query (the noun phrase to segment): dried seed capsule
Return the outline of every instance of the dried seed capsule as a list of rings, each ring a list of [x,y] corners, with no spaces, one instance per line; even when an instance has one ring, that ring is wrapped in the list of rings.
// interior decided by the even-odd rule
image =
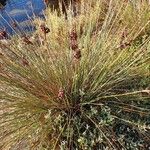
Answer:
[[[75,59],[80,59],[81,57],[81,51],[79,50],[75,51],[74,51],[73,55]]]
[[[46,33],[49,33],[50,31],[50,29],[46,27],[45,30]]]
[[[78,50],[78,44],[76,40],[71,40],[71,41],[70,45],[71,49],[75,51],[77,48]]]
[[[6,30],[2,30],[1,32],[0,30],[0,39],[7,39],[8,37]]]
[[[29,39],[28,37],[24,36],[22,36],[22,41],[26,44],[31,45],[29,44],[33,45],[33,44]]]
[[[63,99],[65,96],[64,90],[61,88],[60,88],[58,93],[58,97],[59,99]]]
[[[29,63],[25,57],[23,57],[21,61],[22,61],[22,65],[25,66],[29,66]]]
[[[13,28],[16,28],[17,27],[17,23],[14,21],[13,20],[11,24]]]
[[[70,34],[70,39],[73,40],[77,40],[78,35],[77,37],[77,31],[76,33],[75,29],[73,29]]]
[[[43,24],[41,26],[40,24],[41,31],[45,34],[49,33],[50,31],[50,29]]]
[[[47,6],[49,3],[49,1],[48,0],[44,0],[44,2]]]
[[[120,49],[124,49],[128,47],[129,46],[131,46],[131,43],[129,42],[127,43],[120,43]]]

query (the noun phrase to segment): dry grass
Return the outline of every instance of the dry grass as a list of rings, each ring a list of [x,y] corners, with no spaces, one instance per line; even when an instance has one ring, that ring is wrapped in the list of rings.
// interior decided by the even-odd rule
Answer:
[[[18,149],[28,149],[49,150],[62,149],[60,150],[86,149],[90,150],[95,149],[112,149],[147,148],[150,127],[149,124],[150,109],[149,105],[150,95],[150,91],[149,87],[150,83],[149,77],[150,73],[150,63],[149,20],[150,14],[148,5],[143,2],[142,5],[134,6],[130,3],[125,3],[119,0],[106,2],[102,0],[92,1],[89,0],[81,3],[79,10],[76,10],[77,15],[75,16],[70,7],[67,11],[67,17],[62,13],[53,12],[48,8],[46,12],[46,20],[35,19],[34,23],[37,27],[36,33],[20,36],[11,39],[7,44],[2,41],[0,43],[1,54],[0,59],[1,64],[0,77],[1,88],[0,89],[0,109],[2,113],[0,115],[0,145],[2,150],[8,150],[15,145]],[[116,131],[116,127],[119,122],[129,127],[122,133]],[[28,146],[24,148],[18,147],[23,140]],[[139,140],[134,140],[137,134]],[[129,133],[129,137],[125,136]],[[117,127],[118,131],[121,128]]]

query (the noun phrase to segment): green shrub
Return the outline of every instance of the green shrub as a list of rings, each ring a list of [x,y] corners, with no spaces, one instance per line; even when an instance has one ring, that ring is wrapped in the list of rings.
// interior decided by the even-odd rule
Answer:
[[[34,22],[37,27],[36,33],[16,37],[7,42],[1,41],[0,46],[1,53],[0,58],[0,81],[1,85],[0,90],[0,146],[2,150],[17,149],[24,149],[53,150],[57,149],[66,150],[74,150],[133,149],[148,149],[149,134],[150,126],[150,81],[149,77],[150,73],[150,48],[149,35],[144,40],[137,42],[139,37],[144,34],[148,28],[149,16],[143,11],[148,9],[148,5],[144,3],[137,9],[144,10],[137,14],[137,11],[130,11],[136,9],[131,3],[125,3],[118,0],[112,1],[106,4],[104,0],[89,0],[81,3],[79,10],[76,8],[76,14],[75,18],[71,8],[67,10],[67,20],[65,14],[57,15],[57,12],[52,12],[49,8],[46,13],[46,21],[38,19]],[[138,23],[134,19],[138,19]]]

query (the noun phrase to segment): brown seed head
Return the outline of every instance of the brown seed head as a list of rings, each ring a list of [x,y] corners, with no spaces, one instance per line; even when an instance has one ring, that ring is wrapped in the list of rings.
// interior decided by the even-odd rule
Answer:
[[[23,43],[28,44],[26,45],[31,45],[29,44],[33,45],[33,44],[29,39],[28,37],[24,35],[23,37],[22,35],[22,39]]]
[[[27,66],[29,66],[29,63],[25,57],[23,57],[21,61],[22,61],[22,65],[26,67]]]
[[[78,38],[76,30],[74,29],[73,29],[70,34],[70,40],[77,40],[77,36]]]
[[[73,51],[74,51],[78,49],[78,44],[76,40],[71,40],[70,46]]]
[[[17,23],[14,21],[13,21],[10,23],[14,29],[15,28],[17,27]]]
[[[50,31],[50,29],[43,24],[41,24],[40,27],[41,31],[45,34],[49,33]]]
[[[59,99],[63,99],[65,97],[65,93],[63,89],[61,88],[60,88],[58,93],[58,97]]]
[[[0,31],[0,39],[7,39],[8,37],[7,32],[5,30],[1,30],[3,31]]]
[[[75,51],[74,51],[73,55],[75,59],[80,59],[81,57],[81,51],[79,50]]]

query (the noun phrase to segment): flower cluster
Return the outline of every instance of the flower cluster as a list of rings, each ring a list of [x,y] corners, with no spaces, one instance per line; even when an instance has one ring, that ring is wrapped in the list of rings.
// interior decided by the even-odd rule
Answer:
[[[23,35],[22,38],[22,42],[25,44],[29,45],[33,45],[33,44],[26,35]]]
[[[43,24],[41,24],[40,27],[41,31],[45,34],[49,33],[50,31],[50,29]]]
[[[0,30],[0,40],[3,39],[7,39],[8,37],[8,35],[5,29],[4,30]]]
[[[73,57],[77,60],[79,60],[81,57],[81,51],[78,46],[78,41],[77,40],[78,36],[77,35],[77,31],[74,29],[73,29],[70,34],[70,47],[73,51]]]

